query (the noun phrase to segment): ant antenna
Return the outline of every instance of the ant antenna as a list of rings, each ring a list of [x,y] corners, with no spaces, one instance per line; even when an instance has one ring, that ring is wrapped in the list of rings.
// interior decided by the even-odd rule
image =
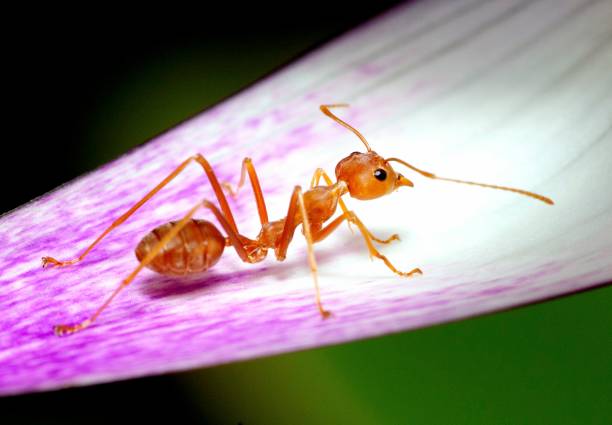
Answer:
[[[439,177],[432,173],[421,170],[413,166],[398,158],[389,158],[385,161],[394,161],[402,164],[407,167],[428,178],[452,182],[489,188],[508,191],[516,193],[536,199],[552,206],[555,203],[550,198],[520,189],[502,186],[480,183],[449,178]]]
[[[321,105],[320,108],[323,113],[341,125],[353,132],[364,144],[368,152],[372,151],[368,143],[365,138],[360,132],[350,125],[344,121],[339,118],[328,109],[330,108],[345,107],[349,107],[349,104],[330,104],[326,105]]]

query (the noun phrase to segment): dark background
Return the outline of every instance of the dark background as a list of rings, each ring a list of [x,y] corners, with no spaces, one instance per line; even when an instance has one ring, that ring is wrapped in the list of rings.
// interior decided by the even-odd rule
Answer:
[[[195,9],[171,3],[163,8],[148,7],[136,8],[102,5],[85,10],[59,9],[57,5],[7,12],[2,30],[4,88],[3,101],[9,111],[4,122],[2,181],[8,183],[7,192],[0,199],[0,212],[14,208],[87,171],[91,170],[234,93],[324,42],[399,2],[384,0],[361,6],[313,1],[282,6],[270,3],[242,5],[231,2],[202,5]]]
[[[89,387],[0,399],[0,424],[158,423],[273,424],[347,423],[356,424],[431,424],[611,423],[612,365],[611,304],[612,290],[608,288],[503,313],[407,333],[214,368]],[[396,3],[384,1],[365,5],[311,2],[287,6],[220,4],[192,9],[172,3],[159,10],[150,5],[138,10],[108,6],[91,6],[86,10],[30,7],[30,10],[6,11],[3,31],[4,113],[1,176],[3,184],[0,211],[5,212],[115,157],[233,93],[295,57]]]

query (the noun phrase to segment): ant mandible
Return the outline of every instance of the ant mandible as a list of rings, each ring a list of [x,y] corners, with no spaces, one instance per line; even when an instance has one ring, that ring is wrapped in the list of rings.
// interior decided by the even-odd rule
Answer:
[[[324,309],[321,303],[313,245],[327,237],[345,221],[356,226],[364,240],[370,255],[379,259],[394,273],[406,277],[423,273],[418,267],[406,272],[400,271],[375,248],[374,243],[386,244],[399,239],[395,234],[385,240],[375,237],[352,211],[348,210],[341,197],[346,194],[361,200],[372,200],[388,194],[403,186],[413,187],[413,183],[391,167],[390,162],[396,162],[428,178],[509,191],[528,196],[552,205],[553,201],[546,197],[520,189],[440,177],[417,168],[398,158],[383,158],[371,149],[364,136],[357,130],[331,112],[330,108],[347,107],[347,104],[320,105],[323,113],[355,134],[365,145],[367,153],[354,152],[339,162],[335,169],[336,183],[319,167],[313,175],[309,189],[304,193],[299,185],[293,189],[286,216],[276,221],[269,221],[264,198],[253,163],[250,158],[243,159],[240,179],[235,189],[228,183],[220,184],[212,168],[204,157],[198,154],[187,159],[138,202],[116,220],[77,258],[66,261],[59,261],[51,257],[43,257],[43,266],[61,267],[80,262],[108,233],[121,224],[187,167],[192,161],[200,164],[209,179],[221,209],[207,199],[198,203],[179,222],[171,222],[155,228],[140,241],[135,251],[139,264],[120,284],[103,304],[87,319],[77,324],[53,326],[57,336],[71,334],[90,326],[123,288],[129,285],[143,268],[147,267],[159,273],[173,276],[199,273],[207,270],[218,262],[226,246],[232,246],[243,262],[256,264],[265,258],[269,249],[273,249],[277,260],[283,261],[297,227],[301,224],[307,244],[308,259],[314,283],[316,305],[323,318],[330,317],[330,312]],[[261,224],[261,230],[254,240],[240,234],[222,188],[234,198],[245,181],[246,173],[251,183]],[[211,222],[191,218],[201,206],[210,210],[226,233],[225,238]],[[328,223],[338,206],[343,213]],[[322,177],[326,186],[317,185]]]

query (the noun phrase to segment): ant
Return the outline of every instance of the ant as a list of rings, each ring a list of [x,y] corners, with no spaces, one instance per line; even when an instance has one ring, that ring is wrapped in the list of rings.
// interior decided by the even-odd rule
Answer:
[[[365,138],[360,132],[331,112],[330,109],[350,106],[346,104],[320,105],[320,110],[327,116],[354,133],[364,144],[368,152],[354,152],[340,161],[335,168],[336,182],[332,181],[323,169],[318,168],[312,178],[309,190],[303,192],[300,186],[295,186],[290,199],[287,213],[281,220],[269,221],[264,198],[254,166],[250,158],[243,159],[239,183],[234,189],[229,183],[220,184],[209,162],[200,154],[189,157],[131,208],[117,219],[77,258],[66,261],[59,261],[51,257],[42,257],[43,266],[62,267],[80,262],[108,233],[123,223],[137,210],[193,162],[201,165],[211,184],[220,207],[206,199],[198,203],[179,221],[161,225],[150,232],[141,240],[135,250],[139,264],[120,284],[103,304],[87,319],[77,324],[53,326],[57,336],[75,333],[91,325],[123,289],[129,285],[144,267],[165,275],[179,276],[204,272],[216,264],[226,247],[232,246],[243,262],[256,264],[266,257],[269,249],[273,249],[277,260],[283,261],[298,225],[302,224],[302,231],[307,243],[307,255],[314,283],[316,305],[322,317],[327,318],[332,314],[322,307],[313,246],[331,234],[345,221],[356,226],[364,240],[370,256],[380,259],[393,272],[400,276],[409,277],[423,273],[418,267],[408,272],[399,271],[373,244],[387,244],[400,238],[395,233],[386,239],[380,239],[373,235],[352,210],[348,210],[341,197],[346,194],[361,200],[372,200],[389,194],[403,186],[413,187],[413,183],[391,167],[390,162],[396,162],[428,178],[508,191],[531,197],[550,205],[554,202],[546,197],[520,189],[441,177],[417,168],[398,158],[384,158],[372,150]],[[240,234],[223,190],[224,189],[234,198],[244,183],[247,173],[253,190],[262,229],[254,240]],[[192,218],[200,206],[210,210],[226,233],[225,238],[212,222]],[[342,214],[329,222],[339,205]],[[326,185],[318,185],[322,177]]]

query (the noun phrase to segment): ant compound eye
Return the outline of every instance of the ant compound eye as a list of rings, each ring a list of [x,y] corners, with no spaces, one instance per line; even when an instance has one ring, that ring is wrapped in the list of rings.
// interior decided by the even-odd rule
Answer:
[[[384,181],[387,177],[387,173],[384,169],[380,169],[380,168],[374,171],[374,177],[380,181]]]

